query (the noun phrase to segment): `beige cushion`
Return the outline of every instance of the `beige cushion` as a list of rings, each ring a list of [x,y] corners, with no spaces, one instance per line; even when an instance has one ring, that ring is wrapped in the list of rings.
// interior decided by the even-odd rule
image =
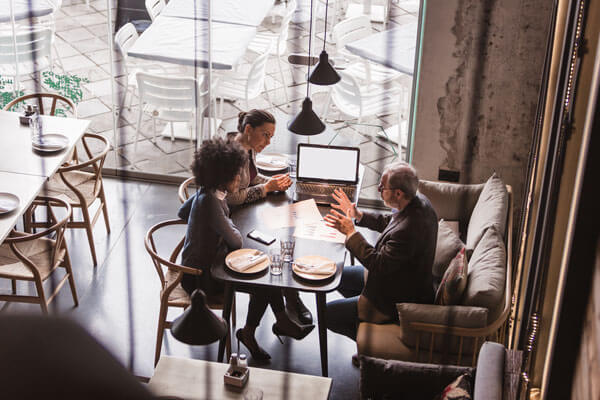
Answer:
[[[357,333],[357,348],[359,354],[388,359],[411,361],[415,360],[415,350],[406,346],[401,339],[402,330],[398,324],[378,324],[362,322],[359,326]]]
[[[466,241],[466,247],[468,251],[473,250],[481,239],[486,229],[491,226],[495,226],[499,233],[503,236],[505,232],[507,211],[508,209],[508,193],[505,185],[499,177],[494,173],[487,181],[472,212],[468,225]]]
[[[488,318],[488,310],[480,307],[452,306],[444,306],[428,304],[404,303],[399,303],[396,305],[402,329],[401,339],[407,346],[412,347],[416,346],[417,338],[417,333],[409,327],[411,322],[418,322],[467,328],[481,328],[486,326]],[[436,349],[441,349],[448,343],[436,343]],[[429,337],[425,342],[422,336],[420,342],[422,345],[429,344]]]
[[[468,281],[462,302],[465,305],[480,307],[484,307],[489,310],[488,319],[490,323],[498,317],[502,310],[504,303],[504,293],[506,274],[506,253],[503,238],[494,227],[487,229],[481,240],[475,249],[469,263]]]
[[[444,305],[455,305],[460,303],[462,296],[467,284],[467,278],[468,266],[464,247],[462,248],[452,260],[449,267],[444,274],[443,278],[436,294],[435,304]]]
[[[473,209],[485,184],[458,184],[443,182],[434,182],[422,180],[419,184],[419,191],[429,199],[439,218],[449,221],[459,221],[460,232],[466,232],[468,222]]]
[[[438,229],[436,249],[432,272],[434,287],[437,290],[442,278],[450,263],[459,251],[464,247],[463,243],[447,221],[441,219],[438,224]]]

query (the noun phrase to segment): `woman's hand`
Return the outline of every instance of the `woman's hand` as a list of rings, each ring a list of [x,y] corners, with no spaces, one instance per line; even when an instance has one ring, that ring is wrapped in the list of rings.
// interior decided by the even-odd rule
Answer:
[[[267,181],[266,186],[267,192],[284,191],[288,189],[292,185],[292,181],[288,174],[280,174],[272,177]]]
[[[346,193],[339,189],[337,189],[332,193],[332,197],[336,200],[337,204],[331,203],[331,207],[341,211],[341,212],[345,213],[346,217],[360,220],[362,217],[362,213],[357,209],[356,204],[351,202],[347,196]]]

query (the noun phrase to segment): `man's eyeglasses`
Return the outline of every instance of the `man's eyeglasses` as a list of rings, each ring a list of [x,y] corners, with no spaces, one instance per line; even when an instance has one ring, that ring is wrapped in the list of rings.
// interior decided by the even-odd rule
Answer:
[[[380,182],[378,186],[378,192],[382,193],[385,190],[393,190],[396,188],[392,188],[388,187],[389,188],[384,187],[382,182]]]

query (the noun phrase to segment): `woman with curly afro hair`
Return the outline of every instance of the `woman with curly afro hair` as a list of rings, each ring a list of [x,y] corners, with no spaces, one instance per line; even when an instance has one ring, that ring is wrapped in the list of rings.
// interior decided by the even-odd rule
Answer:
[[[230,218],[226,200],[227,193],[236,192],[239,188],[241,171],[247,162],[247,152],[239,143],[220,139],[205,140],[195,155],[192,167],[197,186],[201,188],[182,205],[178,213],[179,217],[188,223],[182,256],[183,265],[202,269],[205,273],[199,275],[184,274],[181,285],[189,295],[198,288],[203,290],[209,297],[217,298],[223,295],[224,288],[222,283],[211,278],[210,269],[213,265],[223,264],[226,254],[242,247],[242,235]],[[255,359],[266,360],[270,358],[269,354],[257,344],[254,333],[269,303],[278,321],[273,326],[274,332],[299,339],[307,335],[315,325],[303,326],[297,324],[286,314],[281,291],[275,288],[254,288],[249,290],[250,296],[246,326],[237,333],[238,338],[246,345]]]

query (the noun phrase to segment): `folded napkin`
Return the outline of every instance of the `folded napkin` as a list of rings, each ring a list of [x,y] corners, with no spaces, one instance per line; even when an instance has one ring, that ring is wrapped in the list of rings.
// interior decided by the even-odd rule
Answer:
[[[277,168],[284,168],[288,166],[287,161],[279,157],[273,157],[264,156],[260,157],[257,157],[256,163],[259,166]]]
[[[330,275],[336,271],[336,266],[334,262],[329,261],[325,262],[317,262],[313,263],[307,262],[302,263],[294,262],[295,269],[300,272],[307,273],[315,275]]]
[[[239,272],[242,272],[268,259],[268,256],[265,254],[254,254],[250,253],[230,259],[228,265],[233,269]]]

